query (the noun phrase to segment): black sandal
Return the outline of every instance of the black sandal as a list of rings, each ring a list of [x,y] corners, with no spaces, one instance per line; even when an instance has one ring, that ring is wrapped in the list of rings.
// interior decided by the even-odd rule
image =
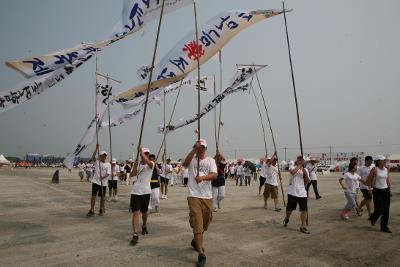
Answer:
[[[137,233],[135,233],[132,238],[130,242],[130,245],[133,246],[134,246],[138,243],[139,237]]]
[[[310,231],[305,227],[301,227],[300,229],[300,233],[301,232],[305,234],[310,234]]]

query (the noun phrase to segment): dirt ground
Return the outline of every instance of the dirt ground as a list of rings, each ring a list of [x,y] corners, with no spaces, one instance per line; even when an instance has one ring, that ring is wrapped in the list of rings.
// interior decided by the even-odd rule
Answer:
[[[128,209],[130,186],[119,184],[119,202],[107,203],[107,211],[104,217],[97,216],[87,218],[91,185],[87,182],[80,182],[76,171],[69,173],[63,170],[60,173],[60,184],[56,185],[50,183],[54,169],[11,170],[0,170],[0,177],[3,187],[0,197],[0,266],[194,266],[198,255],[190,246],[192,235],[188,220],[188,211],[186,199],[186,188],[180,185],[170,188],[168,200],[162,200],[160,213],[150,215],[148,225],[150,234],[140,238],[139,243],[136,247],[129,246],[131,235],[131,219]],[[338,217],[339,210],[345,205],[345,198],[338,184],[338,175],[319,176],[319,185],[322,199],[316,200],[312,191],[309,202],[311,235],[304,235],[298,231],[300,222],[299,212],[294,212],[287,228],[282,227],[284,212],[273,212],[271,202],[268,210],[263,209],[263,201],[258,195],[258,182],[253,182],[250,187],[236,187],[233,181],[227,181],[226,197],[222,204],[222,209],[214,214],[214,219],[205,237],[205,243],[208,266],[400,266],[400,174],[392,174],[393,192],[389,225],[394,234],[387,234],[379,231],[379,226],[371,227],[365,211],[362,217],[352,215],[349,221],[343,221]],[[284,174],[284,187],[286,190],[288,174]]]

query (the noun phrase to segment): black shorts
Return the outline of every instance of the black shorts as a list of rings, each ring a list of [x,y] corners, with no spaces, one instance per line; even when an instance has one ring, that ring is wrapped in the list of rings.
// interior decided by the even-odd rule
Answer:
[[[101,197],[102,195],[105,196],[107,187],[106,186],[102,186],[94,183],[92,183],[92,196],[97,196]]]
[[[139,195],[131,194],[130,205],[130,211],[132,212],[139,211],[142,213],[147,213],[151,194],[141,195]]]
[[[188,183],[188,178],[186,177],[182,178],[184,179],[184,185],[187,185]]]
[[[372,195],[370,195],[368,189],[360,189],[362,193],[364,199],[371,200],[372,200]]]
[[[234,177],[234,174],[230,173],[229,175],[230,177]]]
[[[160,176],[160,179],[161,183],[168,184],[169,183],[169,179],[168,179],[164,177]]]
[[[266,180],[266,178],[261,176],[260,177],[260,187],[261,187],[265,184]]]
[[[114,188],[112,189],[117,189],[117,187],[118,181],[116,180],[110,180],[109,179],[108,184],[109,189]]]
[[[296,210],[297,204],[299,205],[300,211],[306,211],[308,210],[307,203],[307,197],[297,197],[289,194],[288,196],[288,200],[287,207],[286,206],[287,211],[291,211]]]

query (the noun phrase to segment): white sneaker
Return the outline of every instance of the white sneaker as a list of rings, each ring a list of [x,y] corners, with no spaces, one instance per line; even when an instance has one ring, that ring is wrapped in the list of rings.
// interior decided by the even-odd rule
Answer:
[[[161,195],[161,199],[164,199],[165,198],[164,195]]]
[[[216,212],[218,211],[218,208],[216,206],[213,211]]]
[[[164,195],[164,199],[167,199],[167,195]]]
[[[116,195],[114,198],[114,201],[118,201],[118,197]]]

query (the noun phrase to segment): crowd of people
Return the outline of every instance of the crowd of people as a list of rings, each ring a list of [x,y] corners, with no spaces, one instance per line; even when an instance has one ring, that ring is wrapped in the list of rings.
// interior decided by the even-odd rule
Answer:
[[[185,158],[180,164],[173,164],[169,158],[161,163],[156,163],[156,156],[147,148],[137,147],[139,160],[134,162],[130,161],[118,164],[116,159],[112,159],[110,164],[107,160],[107,151],[98,152],[98,144],[89,163],[80,162],[77,167],[79,176],[82,182],[85,175],[87,180],[92,182],[92,192],[90,202],[90,209],[86,216],[90,217],[95,214],[94,210],[97,197],[100,197],[99,215],[103,216],[106,210],[105,201],[117,201],[118,181],[125,182],[127,186],[132,183],[130,202],[130,210],[132,214],[132,238],[130,244],[135,246],[139,241],[139,231],[143,236],[149,233],[147,224],[149,212],[159,212],[160,200],[168,197],[168,186],[176,184],[179,176],[183,186],[187,187],[187,198],[189,213],[189,222],[193,232],[193,238],[190,244],[198,253],[198,266],[204,266],[206,262],[204,236],[213,218],[213,212],[217,212],[222,206],[222,201],[225,197],[225,186],[226,180],[231,179],[235,181],[236,186],[250,186],[252,177],[258,178],[256,169],[250,163],[239,158],[235,164],[228,164],[223,155],[218,153],[213,157],[206,156],[207,143],[204,139],[198,140]],[[367,209],[371,226],[375,224],[381,216],[381,231],[391,233],[388,226],[390,199],[390,185],[389,173],[385,165],[385,160],[384,156],[378,156],[374,166],[372,157],[367,156],[363,167],[358,167],[358,158],[353,158],[350,162],[348,169],[339,180],[347,202],[340,214],[341,219],[349,220],[349,214],[353,209],[361,216],[364,205]],[[309,189],[312,185],[316,200],[322,199],[318,189],[317,174],[318,159],[312,158],[306,158],[299,156],[289,168],[290,177],[287,192],[286,212],[283,222],[284,227],[288,225],[292,213],[299,206],[301,223],[300,232],[306,234],[310,234],[308,228],[308,207]],[[283,195],[282,179],[276,153],[269,157],[260,158],[258,196],[263,189],[264,208],[267,209],[269,197],[273,202],[273,211],[278,212],[282,211],[279,202],[279,186]],[[364,199],[359,203],[357,196],[359,190],[362,194]],[[107,186],[110,192],[106,200]],[[95,159],[98,154],[100,159]],[[142,223],[140,231],[140,219]]]

